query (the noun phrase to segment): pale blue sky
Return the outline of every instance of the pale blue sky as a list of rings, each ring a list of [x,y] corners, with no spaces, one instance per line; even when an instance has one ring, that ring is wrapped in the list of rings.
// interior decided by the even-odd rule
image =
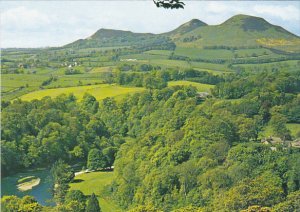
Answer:
[[[168,10],[156,7],[151,0],[146,0],[142,1],[0,1],[1,14],[0,41],[1,47],[33,47],[60,46],[71,42],[80,38],[86,38],[101,28],[106,28],[128,30],[136,32],[145,32],[158,33],[170,31],[183,23],[195,18],[199,19],[209,24],[219,24],[234,15],[239,14],[245,14],[259,16],[264,18],[272,24],[279,25],[295,34],[300,35],[300,1],[247,1],[189,1],[185,0],[186,6],[184,10]]]

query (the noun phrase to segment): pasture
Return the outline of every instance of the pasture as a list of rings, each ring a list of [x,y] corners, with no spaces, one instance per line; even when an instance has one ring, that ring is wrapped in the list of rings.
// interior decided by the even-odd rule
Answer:
[[[76,87],[59,88],[51,89],[47,89],[35,91],[24,95],[20,97],[20,99],[26,101],[30,101],[34,99],[41,99],[46,96],[55,97],[56,97],[62,94],[69,94],[73,93],[78,100],[82,99],[85,93],[88,93],[92,95],[98,100],[105,99],[103,98],[110,97],[120,97],[120,96],[132,93],[139,92],[144,90],[143,88],[131,87],[124,87],[118,86],[114,84],[101,84],[99,85],[80,86]]]
[[[194,62],[179,60],[159,59],[154,59],[152,60],[141,60],[126,62],[129,63],[142,63],[154,65],[158,65],[163,67],[174,68],[180,68],[185,69],[189,68],[202,69],[206,69],[218,72],[227,72],[232,71],[224,64],[217,64],[201,62]]]
[[[175,55],[191,57],[189,58],[193,59],[197,58],[206,59],[229,59],[233,58],[234,55],[232,51],[223,49],[209,49],[193,48],[181,47],[177,47],[175,51]]]
[[[205,84],[201,83],[186,81],[170,81],[172,82],[168,82],[168,86],[187,86],[191,85],[195,87],[196,87],[199,92],[210,92],[210,89],[214,87],[214,85]]]

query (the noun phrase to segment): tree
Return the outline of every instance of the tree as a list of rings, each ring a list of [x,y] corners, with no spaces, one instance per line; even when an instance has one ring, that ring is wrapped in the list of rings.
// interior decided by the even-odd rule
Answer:
[[[91,196],[92,197],[89,197],[87,201],[86,212],[101,212],[101,207],[100,209],[99,203],[95,194],[93,192]]]
[[[107,162],[106,163],[106,158],[100,150],[94,148],[89,151],[88,156],[87,165],[88,169],[92,170],[96,170],[100,168],[106,168]]]
[[[21,199],[15,196],[3,196],[1,199],[1,211],[4,212],[25,211],[28,212],[42,211],[43,207],[39,204],[37,202],[33,197],[29,196],[26,195]]]
[[[178,0],[153,0],[153,1],[157,7],[162,7],[167,9],[171,8],[169,9],[177,9],[181,8],[184,9],[184,5],[185,5],[184,3]]]
[[[300,211],[300,190],[293,192],[288,195],[285,201],[281,202],[278,204],[273,207],[274,212],[283,212],[281,211],[289,212]]]
[[[82,191],[78,190],[72,190],[68,191],[68,192],[66,196],[65,201],[65,202],[76,201],[80,202],[81,203],[85,203],[86,199],[86,197],[83,193]]]
[[[87,93],[85,93],[83,97],[82,104],[82,108],[94,114],[97,113],[99,107],[99,103],[94,96],[91,95]]]
[[[79,190],[70,190],[67,194],[65,198],[65,205],[67,208],[71,208],[74,209],[70,211],[73,211],[84,212],[86,205],[86,196]]]
[[[69,188],[69,182],[73,179],[75,175],[74,172],[69,165],[64,163],[62,160],[57,160],[59,161],[55,162],[51,169],[51,173],[54,181],[54,197],[58,203],[63,203],[65,198],[65,196]]]
[[[153,76],[149,75],[147,76],[145,76],[143,82],[143,86],[150,90],[151,91],[153,89],[161,89],[167,87],[167,82],[166,82],[161,78],[157,78]]]
[[[292,138],[291,137],[289,129],[288,130],[286,126],[287,118],[286,119],[284,115],[278,113],[274,113],[271,118],[270,123],[276,136],[280,136],[279,137],[284,140]]]

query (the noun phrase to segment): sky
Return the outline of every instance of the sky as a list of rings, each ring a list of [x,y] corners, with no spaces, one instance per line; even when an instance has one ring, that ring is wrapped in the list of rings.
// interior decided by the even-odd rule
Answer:
[[[38,47],[61,46],[81,38],[87,38],[101,28],[128,30],[135,32],[143,32],[160,33],[169,31],[190,20],[196,18],[211,25],[219,24],[231,17],[238,14],[244,14],[262,17],[272,24],[279,25],[291,32],[300,36],[300,1],[196,1],[182,0],[186,4],[185,9],[175,10],[169,10],[156,7],[151,0],[121,1],[49,1],[2,1],[0,3],[0,48],[17,47]]]

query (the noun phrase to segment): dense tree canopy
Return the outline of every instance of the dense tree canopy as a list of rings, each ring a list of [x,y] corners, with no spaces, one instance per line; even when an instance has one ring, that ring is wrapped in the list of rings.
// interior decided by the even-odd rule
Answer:
[[[114,166],[115,179],[106,192],[126,210],[139,211],[187,211],[216,211],[220,210],[231,211],[249,210],[253,208],[271,208],[278,211],[282,210],[291,211],[298,208],[300,181],[300,149],[287,144],[297,137],[287,129],[287,123],[298,123],[298,87],[288,88],[276,76],[292,80],[294,85],[298,83],[299,72],[287,72],[250,73],[246,71],[236,74],[230,74],[214,79],[216,85],[212,91],[213,96],[209,98],[202,98],[194,86],[152,87],[158,80],[163,83],[171,79],[175,80],[181,76],[190,78],[207,79],[211,75],[193,70],[175,71],[163,71],[153,70],[141,77],[148,88],[144,92],[136,93],[119,100],[108,98],[98,102],[95,98],[87,93],[80,102],[72,95],[63,95],[52,99],[47,97],[29,102],[16,100],[2,108],[2,175],[8,175],[14,171],[54,164],[52,173],[56,184],[55,195],[60,209],[83,211],[88,208],[84,195],[76,191],[68,192],[68,184],[74,175],[67,163],[85,162],[89,169],[99,169]],[[262,131],[269,126],[274,136],[282,139],[283,144],[268,145],[261,142]],[[13,197],[6,197],[6,207],[15,207],[12,202],[21,201]],[[120,71],[124,76],[134,74],[129,71]]]

